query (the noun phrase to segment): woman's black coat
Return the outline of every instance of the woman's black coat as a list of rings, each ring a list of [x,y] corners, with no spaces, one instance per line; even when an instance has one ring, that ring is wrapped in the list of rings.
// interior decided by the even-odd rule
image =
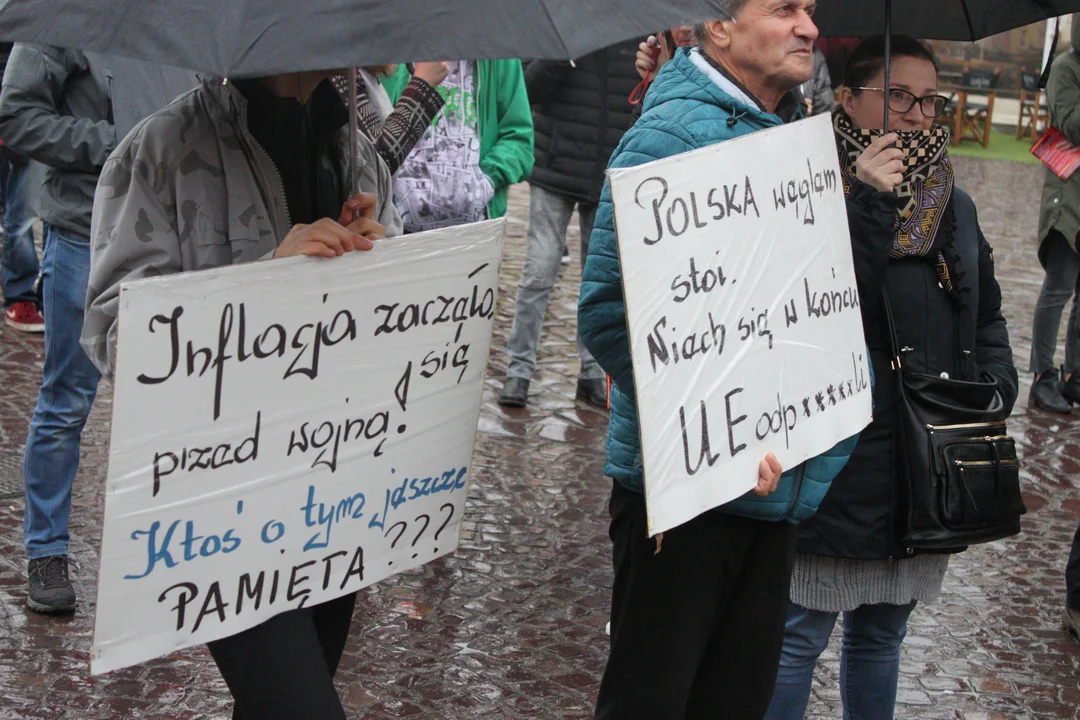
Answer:
[[[879,559],[905,556],[896,534],[898,505],[895,454],[904,450],[895,446],[895,378],[890,363],[889,341],[880,288],[887,288],[901,346],[912,347],[905,364],[914,372],[940,374],[976,381],[978,373],[996,379],[1008,411],[1017,398],[1018,384],[1006,323],[1001,311],[1001,292],[995,277],[992,250],[982,234],[973,201],[963,190],[955,189],[952,202],[956,226],[952,242],[944,249],[960,302],[949,297],[939,283],[935,263],[927,259],[889,259],[896,205],[892,195],[880,193],[860,183],[847,201],[853,251],[867,341],[875,375],[874,422],[865,430],[847,466],[837,477],[815,516],[800,525],[798,551],[802,552],[857,559]]]

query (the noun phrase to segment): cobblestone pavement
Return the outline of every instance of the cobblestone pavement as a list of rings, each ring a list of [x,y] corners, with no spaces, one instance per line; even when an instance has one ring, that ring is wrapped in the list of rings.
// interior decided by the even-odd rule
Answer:
[[[511,224],[475,467],[463,540],[456,554],[362,592],[338,684],[353,716],[364,718],[589,718],[605,656],[610,567],[606,517],[607,481],[601,473],[606,415],[573,400],[576,371],[574,324],[578,269],[567,265],[551,305],[529,409],[505,413],[495,402],[505,367],[503,349],[512,319],[514,288],[523,263],[527,192],[523,186],[512,193]],[[1013,718],[1080,718],[1080,648],[1058,626],[1063,602],[1062,569],[1080,512],[1080,421],[1026,410],[1026,384],[1012,428],[1022,447],[1029,514],[1021,537],[977,548],[953,559],[941,602],[916,610],[903,654],[897,717],[1002,720]],[[196,649],[92,680],[87,674],[111,401],[104,386],[86,432],[71,524],[80,604],[73,618],[49,619],[27,612],[21,543],[22,498],[0,500],[0,719],[97,720],[124,718],[187,720],[229,717],[229,696],[205,650]],[[1018,366],[1026,371],[1031,315],[1041,280],[1033,243],[1041,175],[1039,167],[959,159],[960,182],[977,198],[987,238],[994,244]],[[0,327],[0,474],[16,472],[40,373],[41,341]],[[819,665],[809,718],[840,718],[836,642]]]

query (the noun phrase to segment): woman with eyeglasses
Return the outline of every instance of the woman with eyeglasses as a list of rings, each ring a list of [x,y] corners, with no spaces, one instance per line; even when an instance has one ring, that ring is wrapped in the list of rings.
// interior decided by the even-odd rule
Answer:
[[[1018,387],[991,249],[982,234],[972,199],[956,185],[948,152],[949,129],[933,125],[948,102],[938,91],[937,64],[931,51],[915,39],[893,36],[889,131],[885,134],[885,42],[882,36],[864,41],[849,58],[834,125],[846,195],[866,338],[875,375],[874,418],[814,517],[800,525],[781,663],[768,720],[795,720],[804,718],[817,659],[826,647],[839,615],[843,616],[840,688],[845,720],[886,720],[894,715],[900,651],[910,614],[919,602],[932,602],[939,596],[949,555],[908,555],[897,536],[899,512],[897,455],[905,452],[895,416],[895,378],[890,367],[890,345],[882,293],[887,292],[906,366],[917,372],[968,380],[996,380],[1006,407],[1012,409]]]

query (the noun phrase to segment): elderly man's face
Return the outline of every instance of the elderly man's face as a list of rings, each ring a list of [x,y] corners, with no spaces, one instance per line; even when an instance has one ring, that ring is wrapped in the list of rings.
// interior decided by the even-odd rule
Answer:
[[[728,49],[732,63],[738,67],[739,72],[753,77],[763,85],[788,91],[807,81],[813,74],[813,44],[819,33],[812,19],[817,0],[749,0],[735,22],[725,22],[730,34],[730,45]]]

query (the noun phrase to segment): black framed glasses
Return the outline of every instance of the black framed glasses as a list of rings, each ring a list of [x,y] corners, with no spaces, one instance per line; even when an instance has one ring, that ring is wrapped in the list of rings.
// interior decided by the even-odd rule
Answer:
[[[931,118],[937,118],[943,114],[949,101],[948,97],[936,94],[919,97],[909,91],[898,88],[891,88],[889,92],[889,106],[891,111],[900,114],[907,113],[918,103],[924,116]],[[884,88],[868,87],[859,87],[854,90],[884,92]]]

